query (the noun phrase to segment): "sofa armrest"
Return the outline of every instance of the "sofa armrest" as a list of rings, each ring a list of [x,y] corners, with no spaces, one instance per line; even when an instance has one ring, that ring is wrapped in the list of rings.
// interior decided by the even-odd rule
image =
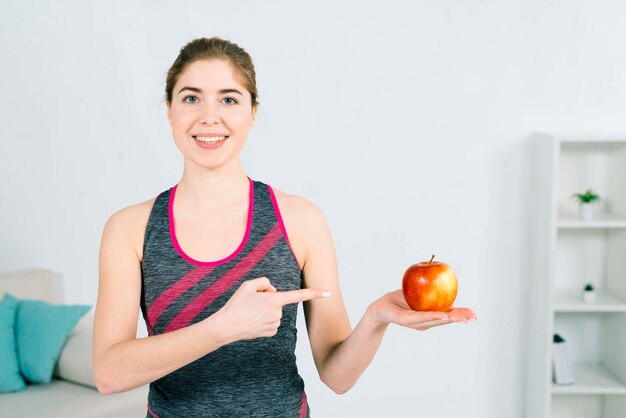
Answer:
[[[94,312],[93,308],[83,315],[66,341],[62,349],[57,363],[53,372],[53,375],[61,379],[91,387],[96,388],[93,372],[92,357],[92,343]]]

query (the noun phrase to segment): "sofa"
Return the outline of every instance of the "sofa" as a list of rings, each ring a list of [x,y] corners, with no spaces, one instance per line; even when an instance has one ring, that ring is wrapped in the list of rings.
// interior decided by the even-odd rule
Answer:
[[[78,321],[61,349],[50,383],[28,383],[25,390],[0,394],[0,417],[23,418],[33,417],[64,418],[146,417],[148,385],[126,392],[108,395],[101,394],[96,388],[93,375],[92,358],[92,332],[95,307],[91,307]],[[61,275],[50,270],[37,268],[0,273],[0,301],[7,292],[15,298],[41,300],[56,304],[64,304],[63,283]]]

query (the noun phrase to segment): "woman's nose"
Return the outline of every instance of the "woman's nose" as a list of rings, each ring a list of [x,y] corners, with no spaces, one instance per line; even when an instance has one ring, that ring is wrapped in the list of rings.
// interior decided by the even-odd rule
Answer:
[[[208,104],[204,109],[201,115],[201,121],[208,124],[213,124],[219,122],[221,117],[219,113],[219,110],[217,106],[212,105]]]

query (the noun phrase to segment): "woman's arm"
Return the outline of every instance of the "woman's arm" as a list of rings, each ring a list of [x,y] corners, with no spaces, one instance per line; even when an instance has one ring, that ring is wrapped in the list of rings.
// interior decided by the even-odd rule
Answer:
[[[454,322],[465,322],[476,317],[470,309],[454,309],[448,312],[418,312],[411,310],[405,301],[401,290],[389,292],[369,305],[364,315],[352,331],[339,288],[335,250],[330,232],[321,210],[312,204],[303,200],[300,209],[305,226],[306,256],[303,271],[304,287],[323,288],[332,291],[332,297],[323,302],[316,300],[304,302],[304,310],[309,338],[315,363],[322,381],[336,393],[342,394],[351,389],[363,372],[371,362],[379,347],[389,322],[419,330]]]
[[[140,263],[132,243],[132,232],[135,218],[132,212],[137,209],[131,207],[112,215],[105,225],[101,242],[99,264],[99,284],[93,331],[93,367],[96,386],[103,395],[127,391],[142,386],[162,377],[212,351],[228,342],[226,334],[214,316],[190,326],[169,333],[136,339],[137,325],[140,303],[141,281]]]

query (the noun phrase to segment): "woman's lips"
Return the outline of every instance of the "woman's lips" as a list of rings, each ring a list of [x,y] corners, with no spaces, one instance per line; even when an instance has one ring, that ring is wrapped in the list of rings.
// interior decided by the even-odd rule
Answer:
[[[201,135],[193,135],[194,142],[202,148],[207,149],[215,149],[220,147],[228,140],[229,136],[219,136],[213,135],[209,136]]]

